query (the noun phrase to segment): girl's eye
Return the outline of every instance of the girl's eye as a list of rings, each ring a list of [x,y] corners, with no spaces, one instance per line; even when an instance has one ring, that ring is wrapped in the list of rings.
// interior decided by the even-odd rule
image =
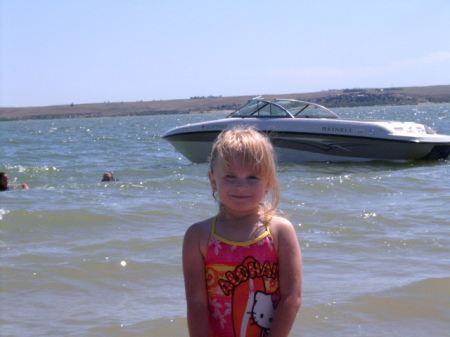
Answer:
[[[257,180],[260,179],[256,176],[249,176],[248,179],[251,180]]]

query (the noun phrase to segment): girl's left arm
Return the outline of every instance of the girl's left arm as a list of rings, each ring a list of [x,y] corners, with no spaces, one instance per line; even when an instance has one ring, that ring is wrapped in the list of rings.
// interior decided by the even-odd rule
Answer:
[[[301,305],[302,287],[302,259],[300,247],[296,232],[292,224],[287,220],[283,218],[278,218],[272,225],[274,237],[277,243],[279,260],[278,263],[280,295],[280,300],[274,314],[274,319],[270,331],[270,335],[278,337],[288,336],[291,329],[294,323],[296,316]]]

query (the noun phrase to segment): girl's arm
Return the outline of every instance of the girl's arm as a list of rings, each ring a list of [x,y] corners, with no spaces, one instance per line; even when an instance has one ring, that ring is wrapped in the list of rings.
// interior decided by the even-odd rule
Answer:
[[[205,268],[204,253],[202,253],[202,244],[204,244],[204,230],[202,230],[202,223],[191,226],[186,232],[183,245],[183,268],[187,306],[187,314],[189,333],[190,337],[210,337],[207,293],[206,284]]]
[[[277,243],[279,260],[278,262],[279,272],[280,300],[274,314],[274,318],[269,335],[277,337],[288,336],[292,327],[301,304],[302,282],[302,259],[300,247],[294,227],[288,220],[281,218],[278,218],[272,223],[271,228]]]

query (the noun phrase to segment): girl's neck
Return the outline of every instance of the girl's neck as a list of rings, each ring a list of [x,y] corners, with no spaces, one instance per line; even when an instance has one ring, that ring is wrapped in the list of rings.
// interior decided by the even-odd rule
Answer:
[[[254,209],[243,212],[236,212],[225,207],[225,206],[221,205],[220,210],[216,218],[226,221],[234,221],[238,222],[243,221],[251,221],[255,219],[265,218],[267,214],[266,215],[266,211],[262,205]]]
[[[226,210],[222,209],[217,217],[215,233],[224,238],[233,241],[240,242],[244,242],[252,240],[263,234],[266,230],[266,216],[262,209],[259,209],[253,212],[249,212],[245,214],[240,213],[238,214],[231,212],[226,212]]]

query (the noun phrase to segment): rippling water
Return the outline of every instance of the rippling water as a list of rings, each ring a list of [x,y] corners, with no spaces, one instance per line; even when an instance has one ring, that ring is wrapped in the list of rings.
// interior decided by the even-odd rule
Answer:
[[[1,301],[0,310],[0,336],[187,336],[187,331],[181,261],[181,245],[185,229],[193,222],[214,215],[217,209],[208,186],[206,164],[192,164],[175,152],[160,136],[168,129],[185,123],[222,117],[218,114],[106,118],[0,122],[0,170],[8,173],[12,182],[27,182],[30,190],[14,190],[0,194]],[[280,208],[295,225],[304,255],[304,294],[303,303],[291,336],[450,336],[448,321],[450,314],[450,188],[450,160],[435,162],[395,163],[334,163],[284,164],[278,169],[283,193]],[[425,123],[441,133],[450,134],[450,104],[421,106],[334,109],[343,117],[362,117],[417,121]],[[112,170],[118,182],[101,183],[102,173]]]

